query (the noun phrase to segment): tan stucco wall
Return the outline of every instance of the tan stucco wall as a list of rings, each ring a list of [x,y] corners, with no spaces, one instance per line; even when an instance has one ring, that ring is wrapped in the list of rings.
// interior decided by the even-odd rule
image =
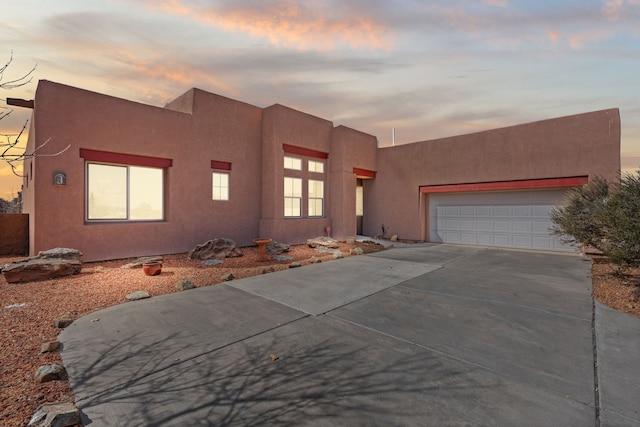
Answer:
[[[186,252],[197,244],[216,237],[231,237],[244,246],[253,244],[252,239],[265,236],[291,245],[322,234],[331,226],[332,236],[340,239],[355,234],[355,168],[377,173],[374,179],[364,179],[364,234],[378,235],[381,223],[390,228],[390,233],[409,239],[424,240],[429,198],[419,193],[419,186],[428,185],[601,175],[615,179],[619,170],[620,126],[618,110],[612,109],[461,136],[378,149],[375,137],[278,104],[264,109],[197,89],[189,90],[162,109],[46,81],[39,82],[27,152],[51,138],[41,154],[57,153],[69,144],[70,148],[61,155],[26,160],[23,199],[24,212],[29,214],[30,253],[63,245],[81,250],[86,261]],[[165,220],[156,222],[85,222],[85,160],[80,157],[80,149],[96,150],[172,159],[172,166],[166,169]],[[284,155],[283,144],[313,151],[308,155],[300,155],[305,164],[318,152],[325,156],[325,217],[307,219],[306,181],[303,185],[303,218],[285,220],[283,202]],[[211,201],[211,160],[230,163],[230,201]],[[67,173],[67,185],[53,186],[53,175],[57,170]],[[298,173],[305,181],[313,175],[304,170]]]
[[[421,240],[426,238],[425,231],[426,196],[419,194],[419,186],[432,185],[520,180],[563,177],[600,175],[610,179],[616,179],[620,169],[620,117],[617,108],[541,121],[482,132],[379,149],[377,178],[365,186],[365,234],[380,234],[381,223],[387,225],[390,234],[396,234],[401,238]]]
[[[52,137],[44,152],[51,153],[58,151],[70,144],[71,148],[59,157],[37,157],[37,171],[25,193],[25,212],[30,213],[32,236],[31,253],[57,246],[73,247],[82,250],[86,261],[129,257],[157,253],[179,253],[214,237],[233,236],[241,244],[249,244],[258,233],[259,209],[249,209],[260,197],[259,182],[261,173],[260,160],[261,108],[200,91],[193,92],[194,115],[139,104],[42,80],[36,93],[35,132],[30,133],[30,145]],[[165,203],[165,222],[104,223],[85,223],[85,190],[84,161],[79,155],[80,148],[173,159],[173,166],[167,169]],[[211,201],[211,159],[232,162],[230,200],[226,202]],[[58,170],[67,173],[67,186],[53,186],[53,173]]]

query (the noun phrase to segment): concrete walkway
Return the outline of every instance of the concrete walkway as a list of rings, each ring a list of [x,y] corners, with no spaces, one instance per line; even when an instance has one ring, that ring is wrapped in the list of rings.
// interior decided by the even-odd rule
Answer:
[[[546,426],[640,426],[639,320],[595,304],[595,328],[588,260],[578,256],[445,245],[419,245],[343,259],[119,305],[79,319],[61,333],[63,359],[86,426],[177,425],[303,425]]]

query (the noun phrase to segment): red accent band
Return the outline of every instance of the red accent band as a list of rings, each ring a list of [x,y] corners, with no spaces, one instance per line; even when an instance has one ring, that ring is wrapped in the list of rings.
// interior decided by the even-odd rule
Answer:
[[[233,165],[229,162],[220,161],[212,160],[211,163],[211,168],[214,169],[224,170],[231,171],[231,166]]]
[[[311,149],[300,147],[287,144],[283,144],[283,149],[285,153],[295,154],[310,157],[322,159],[327,159],[330,154],[323,152]]]
[[[512,190],[537,189],[571,187],[583,185],[588,182],[588,176],[582,176],[578,177],[556,178],[527,180],[507,181],[480,183],[454,184],[426,186],[420,186],[420,193],[438,193],[461,192],[490,191]]]
[[[359,178],[375,178],[377,172],[375,171],[368,170],[354,167],[353,169],[353,173]]]
[[[167,168],[172,166],[172,159],[161,158],[128,154],[116,153],[80,148],[80,156],[86,160],[93,161],[140,166],[163,168]]]

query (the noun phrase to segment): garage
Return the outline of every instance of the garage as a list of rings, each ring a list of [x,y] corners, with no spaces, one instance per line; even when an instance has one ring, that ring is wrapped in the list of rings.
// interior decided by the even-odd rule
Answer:
[[[429,193],[429,241],[438,242],[539,250],[574,252],[577,248],[561,243],[550,231],[552,224],[549,215],[552,208],[563,200],[567,188],[512,191],[493,191],[438,193]]]

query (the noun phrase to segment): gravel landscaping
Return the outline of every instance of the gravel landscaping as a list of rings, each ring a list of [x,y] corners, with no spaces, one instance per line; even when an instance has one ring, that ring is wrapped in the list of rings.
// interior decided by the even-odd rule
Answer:
[[[298,262],[303,266],[315,261],[326,262],[335,259],[331,253],[321,254],[305,245],[294,246],[285,255],[293,258],[281,261],[256,262],[257,248],[243,248],[244,257],[226,259],[221,265],[205,265],[199,261],[187,259],[186,254],[164,256],[162,274],[155,276],[145,276],[141,268],[122,269],[131,259],[93,263],[85,263],[80,274],[53,280],[10,284],[0,277],[0,310],[2,351],[0,351],[0,426],[25,426],[40,404],[55,402],[73,402],[74,397],[67,381],[36,382],[33,375],[41,365],[62,364],[62,359],[57,351],[41,353],[42,344],[55,341],[60,329],[53,327],[53,321],[61,317],[77,318],[103,308],[127,302],[126,295],[145,290],[152,296],[180,291],[175,286],[184,278],[192,282],[196,287],[209,286],[221,283],[224,276],[230,273],[237,279],[287,269],[292,262]],[[594,295],[601,303],[640,318],[640,268],[631,268],[619,275],[605,259],[595,257],[592,269]],[[384,249],[379,245],[357,243],[351,246],[341,242],[340,251],[347,257],[355,247],[361,247],[365,254]],[[1,265],[19,258],[0,258]]]

